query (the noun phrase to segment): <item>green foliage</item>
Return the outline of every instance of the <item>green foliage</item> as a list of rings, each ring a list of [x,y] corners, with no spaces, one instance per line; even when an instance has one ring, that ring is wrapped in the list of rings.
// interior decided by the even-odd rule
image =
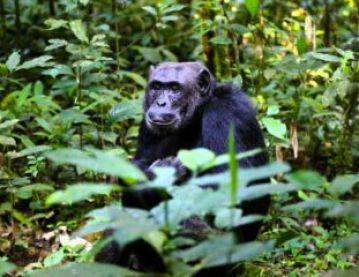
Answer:
[[[74,149],[60,149],[45,153],[47,157],[57,163],[61,164],[68,163],[73,164],[85,169],[93,170],[97,172],[103,173],[120,177],[129,182],[133,182],[137,180],[142,181],[146,179],[145,175],[138,169],[132,164],[128,161],[119,156],[116,152],[112,151],[101,151],[92,149],[87,151],[87,152]]]
[[[74,264],[68,264],[55,269],[45,270],[38,272],[34,272],[29,276],[38,277],[43,277],[51,275],[55,277],[66,276],[72,277],[79,276],[88,276],[90,275],[96,277],[123,276],[127,276],[132,277],[130,276],[138,277],[143,275],[129,270],[114,266],[110,265],[100,264],[78,264],[72,263]]]
[[[245,5],[247,9],[250,13],[253,18],[257,13],[259,8],[260,2],[260,0],[245,0]]]
[[[48,268],[32,275],[120,276],[142,276],[126,269],[105,265],[71,263],[52,268],[64,263],[91,261],[93,252],[83,249],[71,250],[57,243],[58,237],[48,240],[49,249],[40,243],[43,234],[64,226],[82,236],[89,235],[111,228],[117,230],[111,238],[125,244],[139,238],[147,240],[166,261],[171,276],[189,276],[202,267],[234,261],[248,260],[243,276],[312,276],[334,269],[345,270],[358,265],[358,202],[359,122],[358,87],[359,75],[357,25],[358,4],[354,1],[251,1],[153,0],[127,1],[0,1],[0,234],[0,250],[3,256],[0,260],[0,276],[17,268],[19,274],[28,273],[33,269]],[[171,168],[155,168],[156,178],[149,182],[142,172],[128,161],[134,154],[149,66],[166,60],[171,61],[202,60],[220,81],[233,83],[245,89],[257,110],[257,116],[267,140],[267,145],[273,164],[255,169],[237,169],[237,161],[258,153],[259,149],[235,155],[229,135],[229,153],[218,156],[206,149],[183,150],[178,153],[179,160],[195,174],[184,186],[175,186],[175,171]],[[268,194],[273,194],[273,206],[264,228],[263,241],[242,245],[233,241],[232,227],[262,219],[257,216],[243,215],[238,203]],[[126,209],[119,204],[122,189],[115,185],[117,176],[132,185],[160,187],[173,198],[149,211]],[[213,218],[213,226],[204,230],[200,242],[180,236],[181,222],[194,215]],[[229,171],[211,175],[200,175],[211,167],[229,163]],[[331,271],[328,276],[357,276],[357,268],[346,271]],[[271,177],[271,183],[247,187],[250,181]],[[202,190],[197,185],[221,184],[220,190]],[[286,164],[274,160],[289,161],[293,170]],[[27,235],[29,227],[35,235]],[[83,226],[86,214],[89,218]]]
[[[1,260],[0,261],[0,276],[5,276],[5,274],[10,273],[16,269],[16,266],[15,266],[11,263]]]
[[[85,200],[94,195],[98,195],[102,194],[105,195],[109,195],[112,191],[120,189],[115,186],[111,186],[107,184],[99,184],[84,183],[72,185],[64,191],[57,191],[49,196],[46,201],[46,204],[49,205],[64,203],[69,204],[75,203],[80,201]]]

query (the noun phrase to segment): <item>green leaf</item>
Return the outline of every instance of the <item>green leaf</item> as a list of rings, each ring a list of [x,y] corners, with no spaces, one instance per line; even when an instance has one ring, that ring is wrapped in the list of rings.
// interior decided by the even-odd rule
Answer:
[[[62,262],[65,257],[65,254],[63,249],[61,249],[57,251],[53,253],[52,253],[44,259],[44,267],[50,267],[58,264]]]
[[[315,52],[311,52],[313,53],[310,53],[313,58],[324,61],[329,62],[333,62],[338,63],[340,62],[340,58],[336,56],[327,54],[319,53]]]
[[[232,40],[230,38],[223,36],[216,36],[211,39],[210,38],[210,42],[213,44],[222,45],[227,45],[232,44]]]
[[[0,260],[0,276],[5,276],[5,274],[9,274],[10,273],[16,269],[16,266],[9,262],[4,261]]]
[[[33,193],[41,193],[48,194],[54,191],[54,189],[52,186],[44,184],[32,184],[19,188],[15,193],[16,197],[22,199],[28,199],[32,197],[33,195]]]
[[[266,195],[273,194],[279,194],[289,192],[296,190],[296,189],[293,185],[283,184],[258,184],[258,185],[246,187],[243,187],[238,190],[237,196],[237,200],[242,201],[246,201],[262,197]]]
[[[168,14],[170,13],[177,12],[181,11],[186,8],[186,5],[172,5],[167,8],[162,9],[161,12],[164,14]]]
[[[246,187],[248,183],[257,180],[262,180],[273,176],[277,174],[288,172],[290,168],[287,164],[280,162],[275,162],[268,165],[258,167],[254,168],[238,168],[238,175],[239,187]],[[203,186],[213,184],[222,184],[224,185],[229,183],[230,181],[229,171],[221,173],[201,176],[196,178],[189,181],[188,184],[192,185],[196,185]]]
[[[25,62],[20,66],[15,69],[17,70],[24,69],[28,69],[36,67],[46,67],[50,65],[49,60],[53,59],[53,57],[49,55],[44,55],[42,56],[41,56]]]
[[[302,202],[286,206],[282,208],[285,211],[301,211],[311,209],[320,210],[324,210],[331,209],[337,205],[337,202],[332,200],[322,199],[308,199],[310,200],[302,201]]]
[[[60,48],[61,47],[67,46],[68,44],[69,43],[65,40],[61,39],[50,39],[49,41],[50,45],[46,46],[45,51],[48,51]]]
[[[279,113],[279,106],[277,105],[270,105],[269,107],[268,105],[267,114],[268,115],[274,115]]]
[[[141,8],[147,12],[152,15],[157,16],[157,12],[155,8],[151,6],[145,6]]]
[[[75,20],[70,22],[70,28],[73,33],[80,41],[88,43],[89,41],[88,37],[87,37],[85,28],[81,20]]]
[[[205,190],[197,186],[187,186],[177,188],[171,192],[172,199],[169,200],[160,204],[151,210],[151,214],[153,214],[156,219],[156,221],[163,225],[169,225],[174,228],[180,228],[180,223],[187,219],[193,215],[203,216],[211,212],[220,205],[229,206],[229,197],[222,191]],[[218,203],[218,205],[213,205],[213,203]]]
[[[227,24],[229,25],[227,26],[235,32],[239,34],[244,34],[250,32],[250,29],[247,27],[243,25],[236,23],[232,24]]]
[[[46,70],[41,73],[44,75],[49,75],[53,78],[56,78],[57,76],[64,75],[73,75],[73,71],[72,70],[69,66],[60,64],[58,64],[51,68]]]
[[[341,205],[337,205],[326,213],[326,216],[338,218],[350,218],[354,220],[357,224],[359,221],[359,212],[358,214],[359,206],[359,201],[357,200],[353,200],[355,201],[350,201]]]
[[[260,0],[245,0],[245,5],[247,9],[250,13],[253,18],[257,13],[260,5]]]
[[[113,191],[121,189],[119,186],[111,185],[103,183],[102,184],[98,183],[78,183],[80,184],[70,185],[64,190],[57,191],[47,197],[46,202],[47,205],[60,204],[71,204],[85,200],[86,200],[95,195],[109,195]]]
[[[139,47],[138,49],[139,51],[147,61],[149,61],[153,63],[158,63],[162,61],[162,57],[161,56],[158,48],[143,47]]]
[[[124,99],[120,102],[109,111],[109,120],[112,122],[120,122],[133,118],[137,118],[141,116],[142,112],[142,104],[140,99]]]
[[[9,71],[11,72],[19,65],[20,61],[20,56],[18,52],[13,52],[9,57],[6,62],[6,65]]]
[[[359,233],[353,233],[355,234],[350,234],[338,243],[335,245],[335,249],[340,249],[345,251],[345,253],[352,255],[354,255],[359,254]]]
[[[45,153],[44,155],[55,162],[61,164],[73,164],[85,169],[116,176],[120,177],[126,181],[132,183],[136,181],[145,181],[146,179],[145,175],[136,167],[133,164],[119,156],[115,153],[109,151],[89,150],[87,152],[75,149],[60,149]]]
[[[23,88],[19,96],[16,105],[17,103],[17,107],[22,107],[26,102],[26,101],[30,96],[32,89],[32,83],[29,83]]]
[[[215,160],[215,154],[211,151],[207,149],[203,148],[197,148],[199,149],[187,150],[181,150],[179,151],[177,156],[183,165],[193,171],[197,171],[204,167],[206,167],[210,164],[213,164]]]
[[[243,152],[236,154],[236,159],[238,160],[242,160],[251,157],[255,156],[255,155],[260,153],[265,150],[261,149],[254,149],[244,152]],[[216,166],[228,163],[230,159],[229,154],[225,153],[227,154],[222,154],[216,157],[215,161],[214,166]]]
[[[67,23],[69,23],[65,20],[59,19],[55,19],[51,18],[46,20],[45,19],[45,23],[48,27],[49,26],[48,30],[52,30],[57,29],[63,27],[67,28]]]
[[[8,136],[0,135],[0,145],[4,145],[15,146],[16,144],[16,142],[14,138]]]
[[[0,74],[2,75],[6,75],[9,71],[7,67],[4,63],[0,63]]]
[[[87,6],[87,5],[89,2],[89,0],[79,0],[79,1],[82,5]]]
[[[285,139],[285,137],[287,130],[286,125],[280,121],[280,120],[269,117],[265,117],[261,119],[263,124],[270,134],[277,137],[281,139]]]
[[[273,242],[268,242],[262,243],[258,242],[254,242],[239,244],[236,243],[236,237],[232,234],[226,234],[213,237],[189,249],[184,250],[180,250],[175,253],[175,256],[182,259],[186,262],[197,261],[195,262],[201,261],[203,266],[205,268],[233,263],[251,259],[265,251],[269,251],[273,246]]]
[[[176,55],[169,50],[164,48],[161,48],[161,51],[166,58],[170,61],[174,62],[178,62],[178,59]]]
[[[129,208],[123,208],[112,204],[111,206],[95,210],[86,215],[93,218],[82,228],[73,235],[76,236],[84,236],[107,229],[111,229],[115,231],[112,237],[122,245],[126,244],[131,241],[144,236],[158,229],[158,226],[151,217],[149,217],[150,213],[144,210]]]
[[[345,175],[341,176],[337,176],[332,182],[329,188],[329,191],[333,194],[340,195],[345,193],[351,191],[354,186],[359,183],[359,175]]]
[[[70,277],[88,276],[95,277],[116,277],[120,276],[133,277],[149,276],[144,274],[126,269],[118,266],[107,264],[96,264],[98,263],[86,264],[71,263],[58,267],[36,271],[30,274],[31,277],[65,277],[63,276]]]
[[[326,182],[326,180],[323,176],[316,172],[307,170],[299,170],[295,172],[290,174],[288,174],[284,177],[287,181],[293,184],[299,189],[303,189],[316,190],[322,185]]]
[[[170,16],[165,16],[161,17],[161,21],[166,22],[174,22],[178,20],[180,18],[176,15],[168,15]]]
[[[88,117],[85,113],[81,111],[76,107],[74,107],[64,110],[58,115],[60,120],[63,122],[68,123],[84,123],[88,121]]]
[[[0,123],[0,129],[3,129],[11,127],[15,125],[19,122],[19,119],[12,119],[14,120],[9,120],[2,123]]]
[[[236,209],[220,208],[215,211],[215,225],[218,227],[223,229],[235,226],[239,226],[237,224],[240,220],[242,216],[242,210],[240,209]]]
[[[300,55],[304,53],[308,50],[308,46],[306,42],[306,40],[304,36],[300,36],[297,40],[296,42],[296,46],[299,54]]]
[[[119,220],[119,221],[126,222],[126,224],[121,224],[113,235],[114,238],[119,244],[124,246],[131,242],[139,239],[144,237],[150,233],[158,229],[158,228],[154,223],[153,221],[146,219],[148,220],[140,220],[137,218],[132,218],[132,222],[127,220],[128,221],[124,221],[120,219]]]
[[[140,74],[133,72],[129,72],[123,71],[123,73],[122,74],[127,77],[128,77],[134,81],[138,84],[143,88],[146,88],[147,84],[147,83],[146,79],[141,76]]]

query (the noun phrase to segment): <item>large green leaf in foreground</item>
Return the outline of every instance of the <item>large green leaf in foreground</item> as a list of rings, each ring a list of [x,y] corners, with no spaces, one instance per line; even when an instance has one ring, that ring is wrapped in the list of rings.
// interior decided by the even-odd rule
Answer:
[[[92,150],[85,151],[74,149],[67,149],[66,148],[52,151],[45,154],[48,158],[55,162],[59,164],[72,164],[88,170],[92,170],[99,173],[103,173],[111,175],[120,177],[124,180],[128,182],[133,183],[136,181],[142,181],[146,180],[145,175],[135,166],[132,163],[113,152],[96,150],[92,149]]]
[[[65,277],[63,276],[70,277],[86,276],[97,277],[131,277],[150,276],[136,272],[119,267],[111,265],[105,264],[80,264],[72,263],[66,265],[55,268],[38,271],[29,275],[32,277],[49,277],[47,276],[56,277]]]

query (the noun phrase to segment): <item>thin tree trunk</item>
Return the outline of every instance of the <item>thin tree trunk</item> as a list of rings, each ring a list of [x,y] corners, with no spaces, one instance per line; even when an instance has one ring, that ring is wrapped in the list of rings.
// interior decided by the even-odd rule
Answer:
[[[330,12],[331,12],[328,0],[326,0],[324,3],[324,15],[323,20],[324,38],[324,42],[325,46],[329,47],[330,46],[331,36],[331,16]]]
[[[19,48],[20,46],[20,40],[19,40],[21,32],[20,15],[20,5],[19,0],[16,0],[14,1],[15,5],[15,19],[16,39],[15,37],[16,44]]]
[[[55,4],[54,0],[50,0],[48,1],[49,7],[49,12],[51,16],[55,16],[56,14],[55,8]]]
[[[5,10],[5,9],[4,5],[3,0],[0,0],[0,19],[1,23],[2,31],[1,33],[5,34],[6,25]]]

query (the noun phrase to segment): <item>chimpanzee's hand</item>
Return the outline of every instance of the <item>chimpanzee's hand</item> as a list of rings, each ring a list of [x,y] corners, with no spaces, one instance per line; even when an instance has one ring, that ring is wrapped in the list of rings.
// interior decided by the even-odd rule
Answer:
[[[186,180],[189,176],[189,170],[185,167],[182,164],[178,158],[173,156],[172,156],[157,160],[151,164],[152,165],[148,168],[151,170],[155,167],[171,167],[175,168],[176,172],[176,182],[177,184],[182,182]]]

